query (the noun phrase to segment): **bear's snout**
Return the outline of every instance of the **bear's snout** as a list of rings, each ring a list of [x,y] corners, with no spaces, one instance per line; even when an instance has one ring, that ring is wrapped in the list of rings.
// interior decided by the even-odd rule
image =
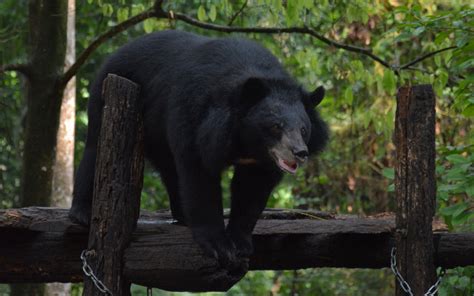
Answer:
[[[299,147],[295,149],[293,149],[293,153],[297,160],[303,163],[304,162],[308,159],[309,153],[307,149],[306,144],[305,147]]]

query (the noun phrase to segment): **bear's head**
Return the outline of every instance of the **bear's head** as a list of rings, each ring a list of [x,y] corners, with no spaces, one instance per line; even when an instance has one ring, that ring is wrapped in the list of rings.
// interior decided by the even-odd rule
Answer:
[[[299,166],[305,163],[311,153],[321,150],[327,140],[327,128],[314,109],[322,100],[325,92],[323,87],[318,87],[315,91],[308,93],[299,86],[284,80],[270,80],[259,78],[249,78],[243,83],[240,100],[243,112],[240,121],[239,135],[242,149],[246,155],[260,161],[267,162],[272,161],[283,171],[294,174]]]

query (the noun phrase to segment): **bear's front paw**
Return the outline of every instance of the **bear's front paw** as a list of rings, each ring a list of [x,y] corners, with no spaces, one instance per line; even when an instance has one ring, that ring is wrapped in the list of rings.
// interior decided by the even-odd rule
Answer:
[[[235,245],[224,230],[212,230],[204,228],[193,228],[193,236],[195,240],[201,247],[205,253],[205,254],[218,260],[219,263],[222,267],[231,271],[239,272],[243,268],[241,260],[237,257]]]
[[[252,255],[254,250],[253,251],[252,233],[248,234],[240,231],[232,231],[228,230],[229,235],[231,239],[234,244],[237,251],[237,256],[242,257],[248,258]]]
[[[91,218],[91,209],[88,207],[82,207],[73,205],[70,210],[68,215],[71,220],[76,223],[78,223],[85,226],[89,226]]]

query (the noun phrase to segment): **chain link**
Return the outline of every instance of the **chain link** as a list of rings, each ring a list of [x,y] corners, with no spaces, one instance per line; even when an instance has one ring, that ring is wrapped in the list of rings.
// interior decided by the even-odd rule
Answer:
[[[95,274],[94,274],[92,269],[88,263],[87,264],[86,256],[87,250],[83,250],[80,257],[83,263],[82,267],[84,274],[88,277],[90,277],[97,289],[104,294],[112,296],[113,295],[111,291],[107,288],[103,282],[99,280]]]
[[[391,266],[390,264],[391,269],[399,283],[402,289],[410,296],[414,296],[414,295],[409,284],[405,280],[398,270],[397,268],[396,255],[396,249],[394,246],[391,250]],[[441,281],[445,274],[445,268],[441,269],[441,270],[437,280],[428,290],[423,296],[435,296],[438,291]]]

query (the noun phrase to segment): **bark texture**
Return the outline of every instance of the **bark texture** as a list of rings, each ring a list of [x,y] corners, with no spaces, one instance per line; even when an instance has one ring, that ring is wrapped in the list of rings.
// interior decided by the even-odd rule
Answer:
[[[104,103],[95,174],[91,225],[89,233],[89,239],[87,259],[95,274],[115,296],[130,295],[130,282],[122,276],[124,248],[128,246],[139,215],[140,197],[143,181],[144,152],[143,125],[138,100],[139,86],[124,78],[109,74],[104,81],[103,92]],[[104,295],[95,286],[91,279],[85,278],[84,295]]]
[[[411,287],[414,295],[422,295],[436,282],[436,273],[434,261],[434,248],[431,228],[435,207],[436,188],[435,171],[435,96],[431,85],[418,85],[416,86],[400,88],[397,97],[397,106],[395,128],[395,141],[397,157],[397,162],[395,170],[395,190],[397,198],[396,232],[397,263],[399,271]],[[406,294],[397,282],[396,295],[402,296]]]
[[[299,212],[283,210],[266,211],[258,222],[253,237],[256,252],[250,260],[250,270],[283,270],[316,267],[379,268],[389,267],[390,251],[394,244],[395,228],[395,219],[393,215],[363,218],[348,216],[337,216],[316,212]],[[0,282],[79,282],[84,279],[79,258],[81,251],[87,247],[87,229],[70,221],[67,216],[67,209],[43,208],[26,208],[0,211],[0,276]],[[188,228],[173,224],[169,212],[152,213],[142,212],[130,244],[124,252],[124,273],[128,280],[134,283],[176,291],[208,291],[229,289],[234,283],[213,259],[205,257],[194,241]],[[435,253],[434,264],[448,268],[459,266],[474,265],[474,233],[445,233],[445,226],[437,222],[433,224]]]
[[[66,35],[67,1],[59,0],[30,0],[28,8],[29,18],[29,36],[28,40],[29,56],[29,62],[27,67],[26,98],[27,109],[24,133],[20,202],[21,206],[41,205],[45,206],[50,205],[51,198],[53,167],[55,156],[56,132],[58,127],[60,107],[63,89],[58,84],[64,69],[64,62],[66,47]],[[33,295],[44,296],[44,286],[27,286],[11,286],[11,296]]]
[[[27,83],[27,106],[26,123],[24,135],[24,144],[21,186],[21,206],[41,205],[45,206],[50,204],[51,199],[53,166],[55,158],[56,135],[59,123],[60,110],[63,90],[58,83],[64,69],[64,65],[66,46],[67,1],[59,0],[29,0],[29,44],[30,70]]]
[[[53,179],[52,206],[61,207],[71,207],[72,198],[74,167],[74,147],[76,99],[76,80],[74,76],[68,83],[64,91],[60,112],[60,122],[57,134],[56,153],[53,171]],[[64,69],[68,69],[75,61],[76,57],[75,43],[76,41],[75,34],[75,0],[68,0],[67,35],[67,45],[65,63]]]
[[[60,122],[57,135],[55,162],[53,169],[53,178],[52,199],[51,206],[62,207],[71,207],[73,186],[74,166],[75,120],[76,102],[76,78],[72,77],[65,87],[60,112]],[[64,65],[65,71],[75,62],[76,56],[75,44],[76,40],[75,36],[76,32],[75,27],[75,13],[76,9],[75,0],[67,0],[68,4],[67,13],[67,44],[65,61]],[[71,284],[67,283],[51,283],[46,285],[44,296],[69,296],[71,293]]]

